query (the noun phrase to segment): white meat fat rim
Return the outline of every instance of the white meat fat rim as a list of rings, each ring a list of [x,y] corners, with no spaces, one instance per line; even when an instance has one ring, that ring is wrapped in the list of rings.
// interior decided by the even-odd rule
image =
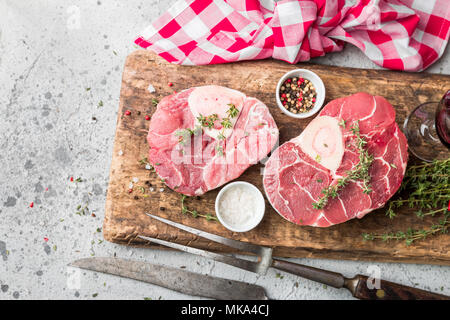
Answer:
[[[329,116],[318,116],[309,123],[309,124],[298,137],[293,140],[301,149],[313,159],[329,170],[334,173],[340,167],[344,152],[344,139],[342,130],[337,119]]]

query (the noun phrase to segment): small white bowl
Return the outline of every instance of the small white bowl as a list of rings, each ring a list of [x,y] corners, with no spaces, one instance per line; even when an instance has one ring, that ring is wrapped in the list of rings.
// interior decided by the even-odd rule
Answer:
[[[220,190],[216,198],[215,203],[215,209],[216,215],[218,219],[224,227],[234,232],[245,232],[249,231],[253,229],[262,221],[265,211],[265,201],[263,196],[261,192],[257,187],[250,183],[242,181],[237,181],[228,184]],[[223,217],[219,209],[219,204],[222,197],[228,189],[241,185],[242,185],[254,191],[257,196],[257,200],[260,204],[259,206],[260,210],[258,210],[257,214],[251,222],[246,225],[240,227],[231,225],[226,222]]]
[[[277,85],[276,92],[275,94],[278,107],[280,108],[282,112],[291,117],[300,119],[309,117],[317,113],[321,108],[324,102],[325,98],[325,87],[320,77],[315,73],[309,70],[303,69],[295,69],[284,74],[280,79]],[[301,113],[293,113],[286,109],[283,105],[280,99],[279,93],[281,87],[285,80],[293,77],[301,77],[310,81],[311,81],[316,91],[316,100],[313,108],[307,112]]]

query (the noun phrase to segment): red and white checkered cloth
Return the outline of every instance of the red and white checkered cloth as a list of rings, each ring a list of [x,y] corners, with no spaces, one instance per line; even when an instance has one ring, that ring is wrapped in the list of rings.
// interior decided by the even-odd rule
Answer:
[[[382,67],[399,70],[418,71],[425,69],[438,59],[443,53],[449,38],[450,21],[450,0],[285,0],[276,2],[272,0],[180,0],[148,27],[135,41],[137,45],[154,51],[171,63],[193,65],[201,65],[260,59],[271,57],[291,63],[308,60],[314,57],[322,56],[326,53],[342,50],[344,43],[349,42],[361,49],[373,62]]]

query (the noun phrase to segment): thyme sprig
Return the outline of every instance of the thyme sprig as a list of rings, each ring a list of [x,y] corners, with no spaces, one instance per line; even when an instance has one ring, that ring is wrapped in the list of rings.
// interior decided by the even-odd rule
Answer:
[[[313,203],[313,209],[322,209],[327,205],[330,198],[336,198],[340,190],[346,186],[350,181],[362,181],[363,193],[368,194],[372,192],[370,181],[369,169],[374,159],[372,155],[367,151],[366,146],[367,142],[364,137],[361,136],[359,128],[359,122],[355,121],[350,129],[356,137],[356,147],[359,154],[359,162],[353,169],[346,172],[347,175],[340,179],[338,179],[336,184],[328,186],[320,192],[324,195]],[[316,161],[320,162],[320,156]]]
[[[209,213],[205,214],[202,214],[200,213],[196,210],[191,210],[186,206],[185,201],[187,197],[186,195],[182,195],[181,198],[181,205],[182,213],[185,214],[190,214],[195,218],[200,217],[204,218],[209,221],[218,221],[217,217]]]
[[[232,128],[233,125],[232,124],[229,118],[223,118],[223,120],[221,122],[222,127],[226,129]]]
[[[399,198],[389,201],[386,213],[390,218],[394,218],[397,214],[396,209],[406,205],[410,208],[416,208],[418,217],[424,215],[423,210],[435,210],[441,207],[446,207],[450,198],[450,159],[438,160],[431,163],[426,163],[418,165],[409,166],[402,183],[400,191],[408,190],[408,199]]]
[[[197,119],[202,127],[205,127],[211,129],[214,127],[214,124],[219,118],[217,114],[213,114],[209,116],[206,116],[206,117],[200,114],[197,118]]]
[[[236,108],[234,104],[231,103],[227,105],[230,107],[228,111],[227,110],[227,114],[230,116],[228,117],[234,118],[239,114],[239,110]]]
[[[404,240],[407,245],[411,245],[414,241],[424,239],[432,235],[440,234],[444,234],[448,232],[448,228],[450,223],[450,215],[448,211],[444,207],[445,211],[441,210],[446,213],[444,213],[444,217],[438,221],[438,223],[432,225],[428,228],[420,229],[416,229],[408,228],[406,232],[401,231],[393,232],[382,234],[371,234],[365,233],[362,235],[364,240],[379,240],[386,241],[393,240],[397,241]]]
[[[411,245],[414,241],[424,239],[429,236],[438,234],[447,233],[450,222],[450,212],[448,209],[450,198],[450,159],[444,160],[437,160],[432,163],[424,163],[417,165],[409,166],[400,189],[402,191],[407,192],[408,198],[404,199],[400,197],[396,199],[389,201],[386,212],[386,214],[391,220],[397,216],[397,209],[404,207],[414,208],[417,218],[422,219],[428,216],[442,215],[442,218],[428,228],[420,229],[409,228],[405,231],[390,232],[382,234],[371,234],[365,233],[362,235],[364,240],[381,240],[385,241],[394,240],[404,240],[407,245]]]
[[[174,135],[179,137],[179,144],[184,145],[188,142],[190,142],[190,140],[192,136],[196,136],[202,133],[202,128],[199,126],[197,126],[193,129],[188,128],[177,130]]]

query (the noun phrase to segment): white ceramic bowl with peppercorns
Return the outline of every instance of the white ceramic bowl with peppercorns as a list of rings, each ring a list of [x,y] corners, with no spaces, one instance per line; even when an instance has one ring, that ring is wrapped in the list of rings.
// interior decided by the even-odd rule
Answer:
[[[277,85],[276,92],[276,99],[278,107],[280,108],[282,112],[291,117],[300,119],[309,117],[317,113],[323,105],[325,98],[325,87],[320,77],[315,73],[309,70],[303,69],[295,69],[284,74],[280,79]]]

